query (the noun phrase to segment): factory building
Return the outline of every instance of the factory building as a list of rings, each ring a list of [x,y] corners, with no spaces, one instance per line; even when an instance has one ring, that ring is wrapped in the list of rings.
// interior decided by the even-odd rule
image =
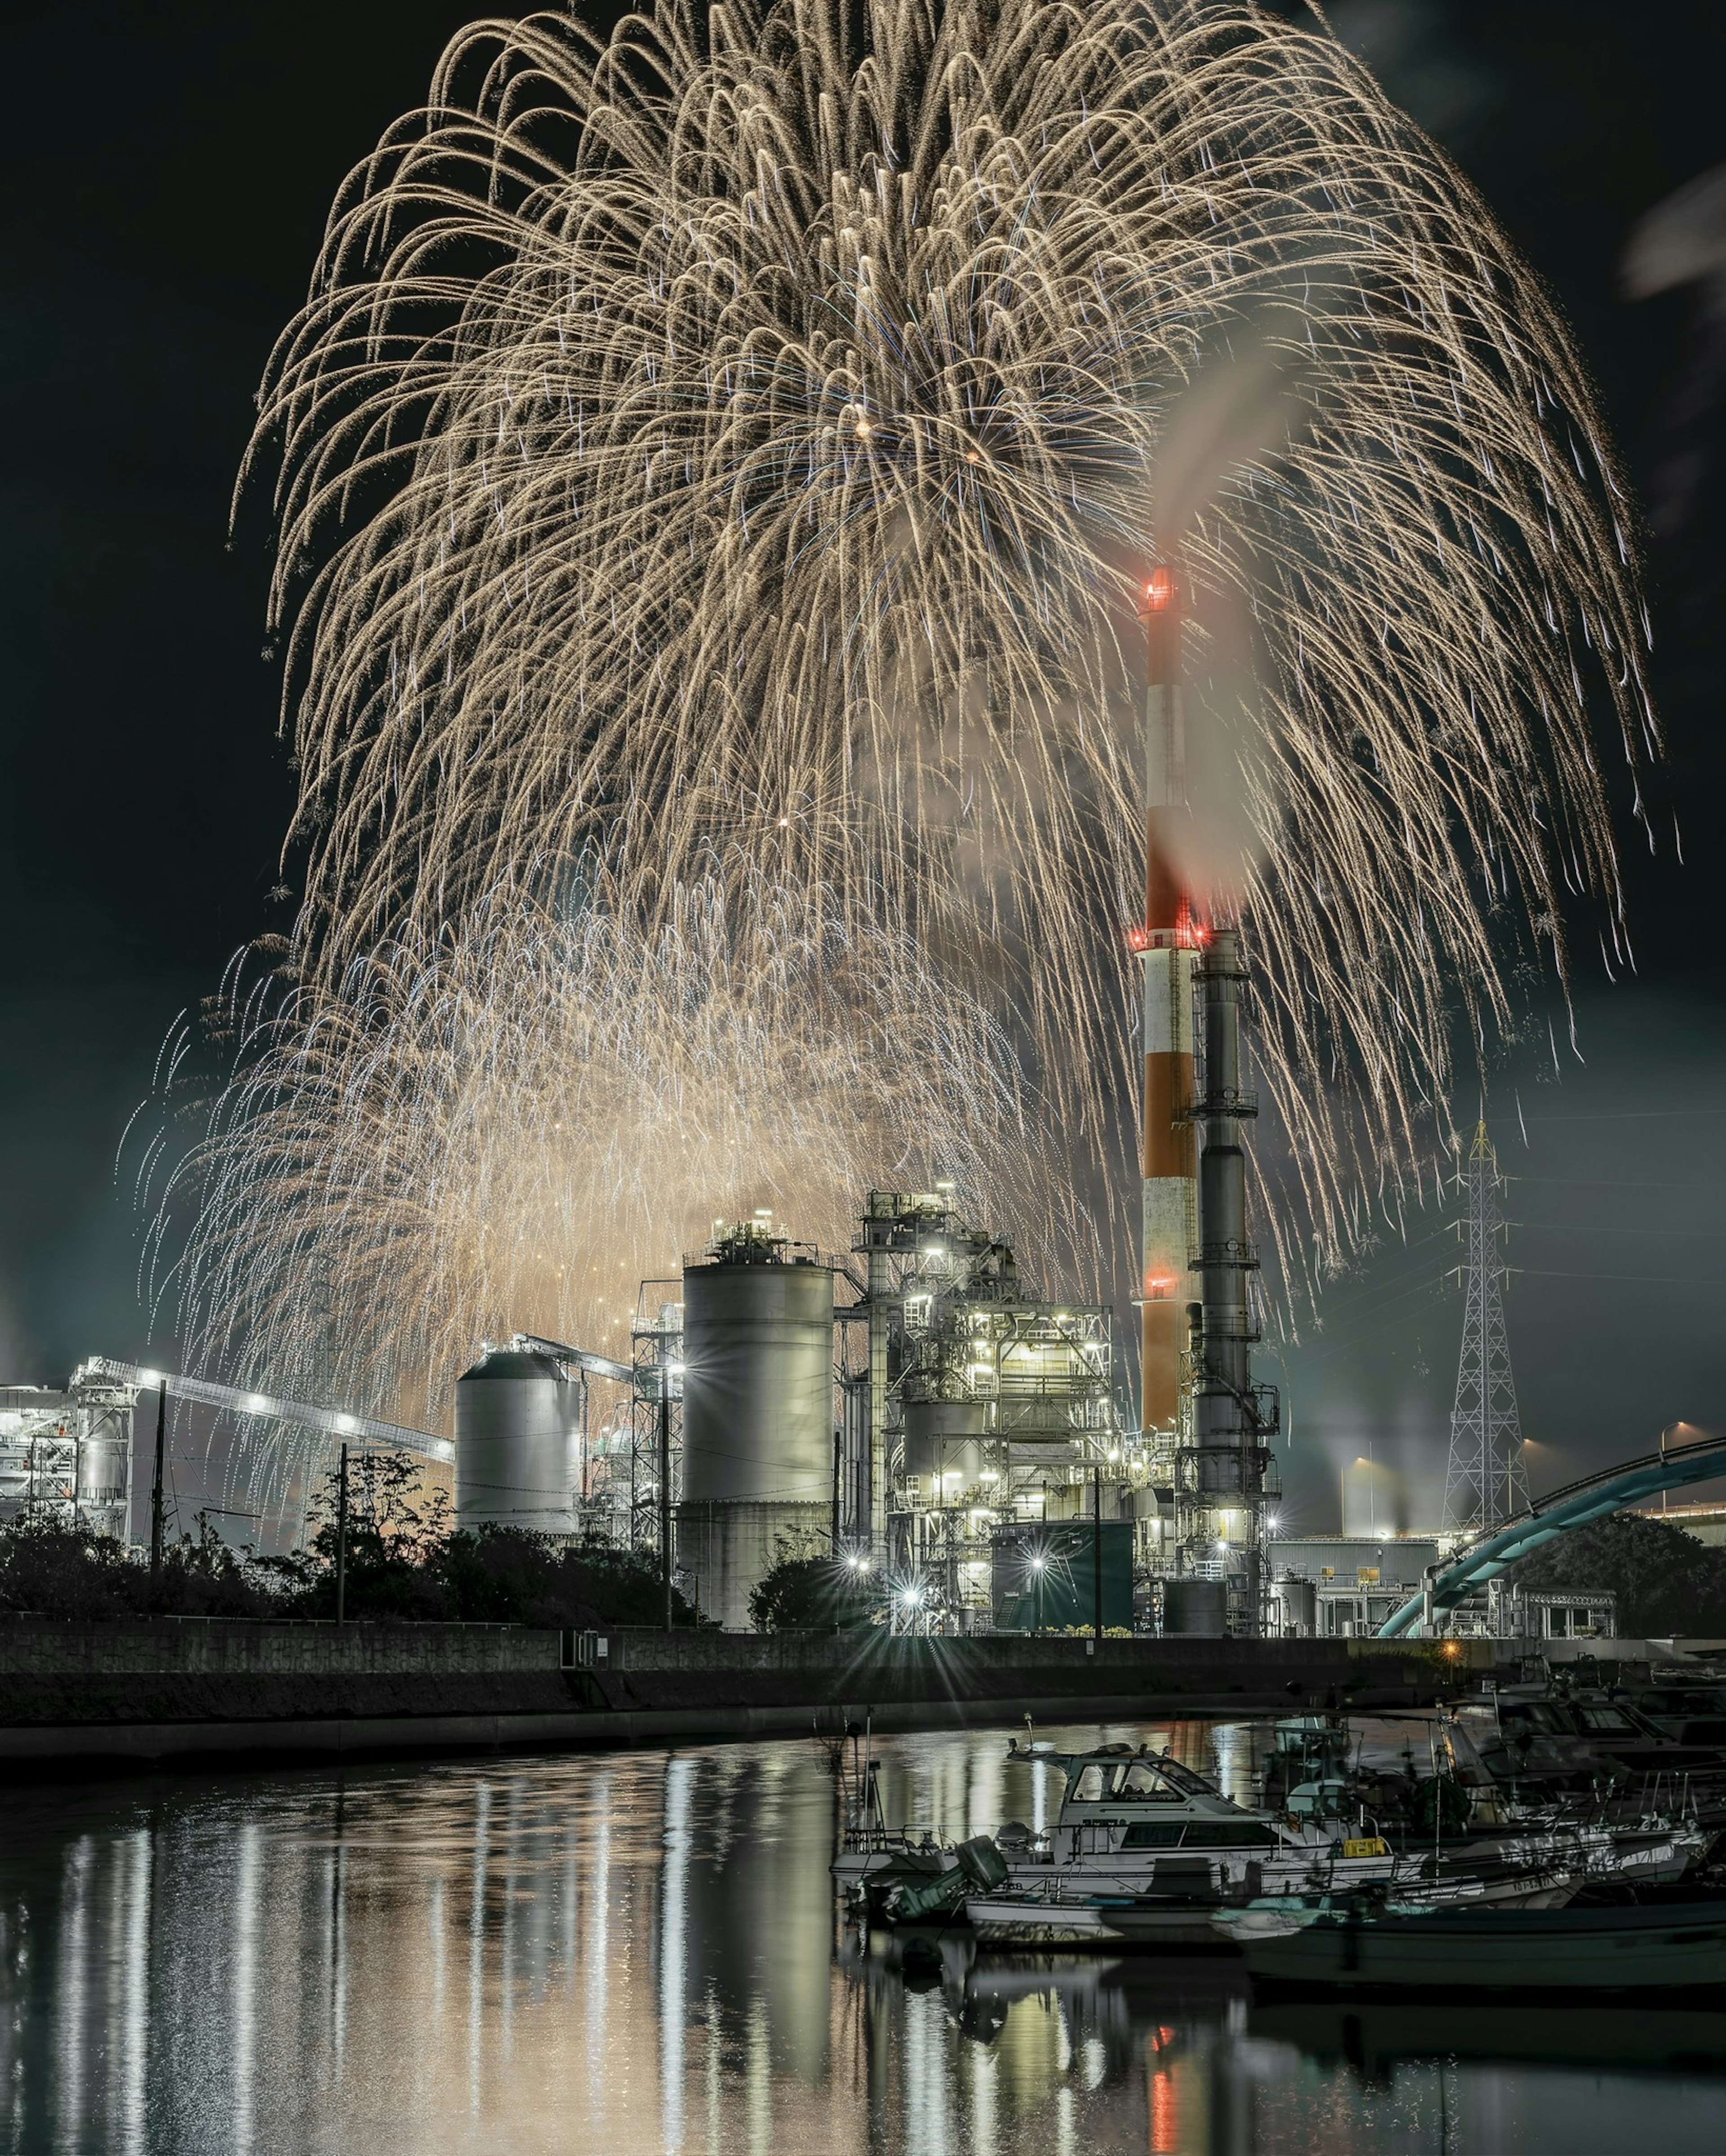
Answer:
[[[1031,1629],[1040,1605],[1045,1625],[1093,1624],[1095,1586],[1087,1586],[1101,1525],[1107,1625],[1130,1625],[1134,1566],[1149,1553],[1155,1511],[1143,1450],[1123,1436],[1115,1394],[1112,1314],[1106,1306],[1047,1300],[1023,1276],[1010,1245],[958,1213],[949,1185],[931,1193],[871,1192],[852,1253],[864,1260],[859,1303],[842,1313],[863,1336],[843,1374],[840,1539],[861,1562],[886,1563],[908,1607],[903,1621],[953,1632]]]
[[[0,1524],[23,1517],[51,1517],[82,1523],[98,1533],[123,1541],[127,1537],[130,1513],[134,1387],[80,1376],[66,1390],[21,1386],[0,1387]]]
[[[1369,1637],[1412,1596],[1421,1592],[1427,1568],[1438,1561],[1441,1546],[1436,1538],[1334,1536],[1272,1538],[1266,1545],[1272,1630],[1282,1636]]]

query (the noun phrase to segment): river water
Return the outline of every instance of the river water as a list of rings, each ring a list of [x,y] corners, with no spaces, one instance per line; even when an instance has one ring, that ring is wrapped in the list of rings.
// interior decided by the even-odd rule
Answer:
[[[683,1749],[13,1789],[0,1856],[0,2149],[321,2153],[593,2151],[596,2156],[1078,2156],[1122,2149],[1159,2156],[1400,2156],[1400,2152],[1684,2156],[1726,2148],[1726,2015],[1620,2008],[1257,2006],[1231,1964],[1205,1959],[955,1966],[918,1989],[857,1953],[836,1925],[828,1876],[839,1790],[819,1747],[795,1740]],[[970,1831],[1043,1815],[1050,1774],[1004,1758],[1004,1736],[968,1732],[878,1738],[886,1811]],[[1108,1732],[1153,1738],[1239,1789],[1251,1764],[1250,1730],[1193,1722]]]

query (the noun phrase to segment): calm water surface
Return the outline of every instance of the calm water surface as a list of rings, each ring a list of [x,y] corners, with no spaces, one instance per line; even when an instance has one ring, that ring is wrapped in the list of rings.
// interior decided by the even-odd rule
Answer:
[[[829,1876],[836,1785],[814,1743],[790,1741],[677,1751],[13,1791],[0,1864],[0,2147],[18,2151],[272,2152],[609,2151],[619,2155],[1061,2156],[1128,2149],[1157,2156],[1400,2156],[1400,2152],[1684,2156],[1726,2148],[1726,2015],[1601,2010],[1261,2008],[1227,1962],[954,1965],[920,1989],[857,1955],[836,1927]],[[881,1740],[888,1814],[937,1819],[953,1831],[1042,1816],[1048,1774],[1004,1759],[1004,1737],[968,1732]],[[1240,1789],[1251,1762],[1247,1731],[1190,1723],[1152,1733]]]

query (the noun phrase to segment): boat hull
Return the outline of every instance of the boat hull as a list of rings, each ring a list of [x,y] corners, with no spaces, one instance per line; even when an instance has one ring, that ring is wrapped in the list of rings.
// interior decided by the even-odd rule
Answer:
[[[990,1897],[967,1901],[966,1912],[979,1947],[1040,1951],[1071,1950],[1113,1951],[1123,1946],[1151,1948],[1188,1948],[1213,1953],[1232,1953],[1235,1948],[1214,1929],[1207,1905],[1083,1902],[1066,1904],[1052,1901],[1004,1902]]]
[[[1235,1936],[1255,1979],[1298,1984],[1515,1991],[1726,1990],[1726,1903],[1692,1903],[1645,1907],[1457,1910],[1380,1917],[1328,1912],[1277,1936]]]

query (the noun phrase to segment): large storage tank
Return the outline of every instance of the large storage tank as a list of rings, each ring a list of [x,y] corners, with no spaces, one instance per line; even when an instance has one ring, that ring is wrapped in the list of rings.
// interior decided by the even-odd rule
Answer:
[[[798,1544],[830,1528],[834,1455],[833,1272],[825,1264],[786,1255],[783,1244],[746,1232],[717,1244],[708,1262],[687,1265],[684,1272],[682,1499],[678,1513],[678,1564],[695,1578],[701,1609],[729,1630],[747,1630],[749,1592],[776,1563],[781,1543]]]
[[[1166,1635],[1223,1637],[1227,1635],[1227,1589],[1225,1581],[1184,1578],[1167,1580],[1164,1590],[1163,1633]]]
[[[459,1379],[455,1389],[456,1526],[468,1530],[489,1523],[563,1536],[577,1532],[576,1500],[580,1473],[581,1387],[568,1379],[561,1363],[546,1354],[511,1348],[491,1350]]]

